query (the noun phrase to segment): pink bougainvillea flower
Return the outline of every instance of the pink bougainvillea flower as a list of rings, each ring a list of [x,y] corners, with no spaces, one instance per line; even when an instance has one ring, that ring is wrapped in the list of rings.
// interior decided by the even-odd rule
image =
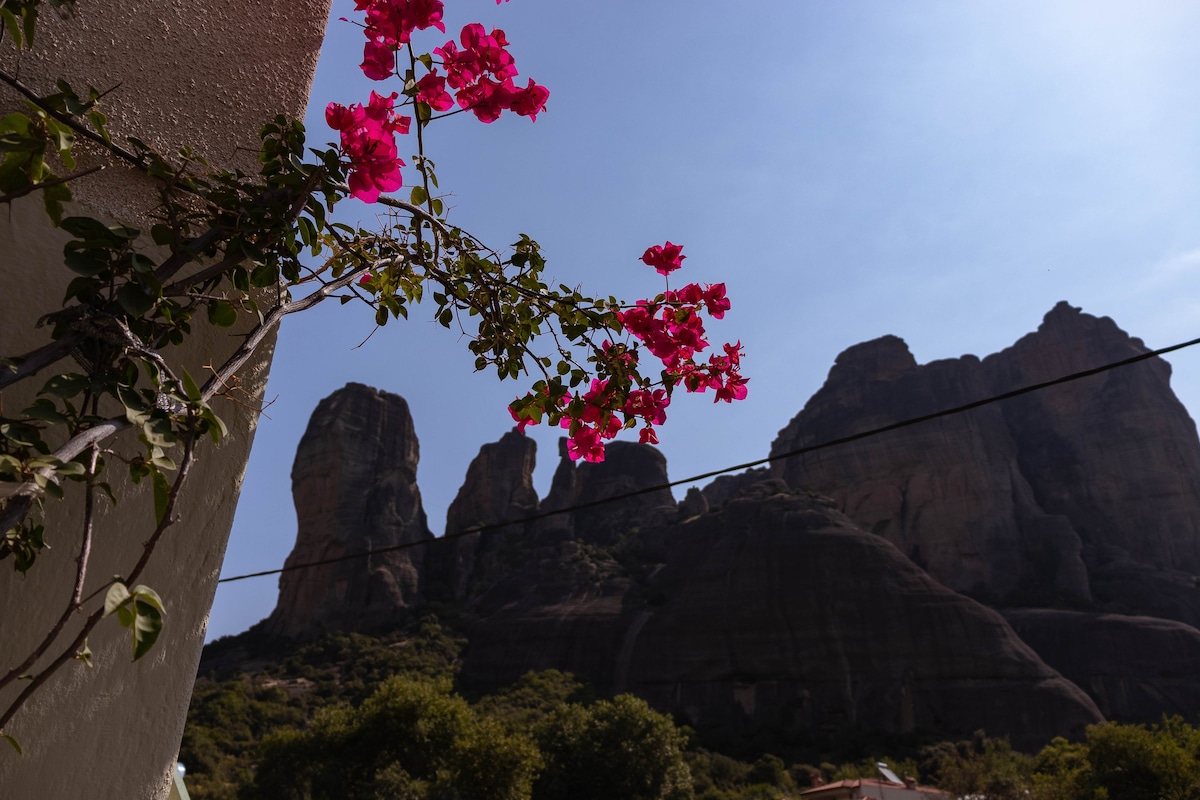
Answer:
[[[400,116],[395,114],[395,102],[399,94],[394,92],[387,96],[380,95],[372,90],[368,105],[364,110],[365,116],[383,132],[387,134],[406,134],[410,131],[411,118],[407,116]]]
[[[409,42],[413,31],[432,27],[444,32],[445,28],[442,19],[444,9],[442,0],[356,0],[356,10],[366,11],[365,32],[368,39],[395,47]]]
[[[435,69],[419,80],[416,85],[417,91],[416,100],[427,104],[433,109],[440,112],[446,111],[453,107],[455,101],[446,90],[446,77],[439,75]]]
[[[366,41],[364,48],[364,59],[360,67],[365,75],[372,80],[380,81],[385,80],[392,76],[395,68],[395,60],[393,48],[385,44],[375,41]]]
[[[722,319],[725,311],[730,310],[730,302],[726,297],[726,288],[724,283],[710,285],[703,291],[703,301],[707,308],[709,315],[715,319]]]
[[[643,418],[649,424],[663,424],[666,419],[666,409],[670,403],[670,399],[664,389],[655,390],[635,390],[630,392],[623,409],[626,414]]]
[[[340,133],[341,149],[349,164],[348,184],[353,196],[365,202],[375,202],[381,192],[394,192],[402,186],[400,167],[405,164],[398,156],[395,134],[408,133],[411,118],[394,115],[395,93],[385,97],[372,91],[368,107],[357,103],[347,107],[334,103],[327,105],[326,122]]]
[[[604,447],[596,430],[586,425],[582,425],[568,438],[568,455],[571,460],[578,460],[582,457],[586,462],[596,463],[603,462],[605,457]]]
[[[639,443],[644,444],[652,444],[657,445],[659,442],[656,432],[652,427],[647,426],[639,430]]]
[[[535,122],[538,113],[545,111],[546,103],[550,94],[548,89],[535,83],[534,79],[529,79],[527,86],[513,93],[511,97],[511,108],[513,112],[521,116],[526,116]]]
[[[513,407],[511,403],[508,409],[512,418],[517,424],[518,433],[524,434],[526,427],[539,424],[538,420],[527,417],[522,417]]]
[[[641,259],[644,263],[656,269],[660,274],[668,275],[682,266],[682,260],[687,257],[681,254],[682,245],[675,245],[668,240],[664,245],[655,245],[647,249]]]
[[[747,390],[745,384],[748,383],[748,379],[735,372],[730,372],[726,377],[723,386],[717,388],[714,403],[723,400],[728,403],[730,403],[735,400],[743,400],[747,395]]]
[[[464,26],[460,34],[460,42],[465,49],[473,54],[479,66],[479,71],[489,73],[497,80],[514,77],[518,74],[513,57],[505,49],[509,43],[503,30],[494,28],[489,35],[480,23],[472,23]]]
[[[513,86],[511,79],[506,79],[501,83],[482,76],[478,81],[458,91],[456,96],[459,106],[470,111],[482,122],[490,123],[499,118],[504,110],[510,109]]]

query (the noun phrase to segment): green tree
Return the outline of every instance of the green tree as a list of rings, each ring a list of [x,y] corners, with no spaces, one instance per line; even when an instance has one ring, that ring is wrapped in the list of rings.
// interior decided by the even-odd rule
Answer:
[[[556,709],[566,704],[584,702],[594,699],[594,692],[574,677],[571,673],[552,669],[540,671],[531,671],[522,676],[517,682],[494,694],[479,699],[478,710],[500,720],[512,729],[521,730],[533,727],[541,723]]]
[[[1035,757],[1031,794],[1033,800],[1085,800],[1096,796],[1089,787],[1091,775],[1087,744],[1073,743],[1061,737],[1057,737]]]
[[[1192,800],[1200,797],[1200,763],[1196,757],[1195,730],[1183,724],[1180,718],[1149,727],[1108,723],[1089,727],[1087,734],[1088,760],[1090,765],[1091,785],[1097,790],[1103,789],[1112,800],[1158,800],[1163,797],[1172,800]]]
[[[575,704],[563,706],[550,715],[538,729],[537,738],[544,760],[544,770],[534,787],[534,800],[689,800],[693,795],[691,775],[684,758],[686,737],[670,718],[651,709],[645,701],[628,694],[586,706]]]
[[[958,796],[971,795],[994,800],[1024,800],[1032,780],[1033,758],[1014,750],[1008,740],[987,737],[983,731],[977,731],[970,741],[963,741],[949,747],[943,745],[936,748],[938,786]]]
[[[463,698],[453,694],[448,679],[428,680],[397,676],[387,680],[358,708],[339,706],[320,710],[306,731],[282,730],[266,738],[253,789],[244,796],[272,800],[379,800],[397,798],[428,800],[457,797],[473,800],[523,800],[530,796],[532,782],[540,763],[536,748],[527,737],[507,732],[499,721],[476,714]]]

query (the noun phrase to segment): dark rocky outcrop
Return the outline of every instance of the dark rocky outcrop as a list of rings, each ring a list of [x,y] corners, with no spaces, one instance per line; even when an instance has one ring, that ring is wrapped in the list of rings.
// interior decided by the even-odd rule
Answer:
[[[1200,630],[1172,620],[1044,609],[1006,610],[1005,616],[1019,636],[1055,669],[1089,693],[1106,717],[1129,722],[1158,722],[1164,713],[1192,719],[1200,707]]]
[[[792,486],[805,486],[830,495],[855,523],[888,539],[947,586],[998,605],[1052,605],[1083,609],[1101,606],[1130,613],[1164,613],[1193,625],[1200,621],[1200,594],[1177,593],[1170,603],[1159,602],[1125,584],[1145,585],[1145,571],[1131,582],[1125,577],[1152,564],[1168,591],[1196,569],[1200,535],[1200,448],[1194,424],[1169,388],[1169,366],[1158,358],[1085,379],[856,442],[776,462],[772,470]],[[1062,302],[1048,313],[1038,331],[982,361],[972,355],[918,366],[902,340],[889,336],[850,348],[839,356],[824,386],[780,434],[771,450],[775,454],[937,411],[1146,352],[1146,348],[1106,318],[1095,318]]]
[[[463,678],[492,689],[538,667],[570,670],[611,691],[632,691],[708,731],[743,737],[767,730],[786,736],[819,736],[847,727],[968,733],[980,727],[1032,746],[1110,715],[1135,721],[1200,710],[1200,595],[1200,443],[1191,420],[1170,391],[1168,365],[1156,358],[1081,381],[718,479],[675,504],[662,454],[650,446],[612,442],[605,463],[575,465],[561,445],[551,490],[540,503],[532,487],[535,443],[513,432],[480,449],[446,518],[449,541],[283,574],[279,606],[264,626],[269,634],[303,638],[329,630],[366,630],[398,625],[416,609],[448,611],[468,635]],[[774,455],[1146,352],[1113,323],[1060,303],[1036,332],[983,361],[973,356],[918,365],[902,339],[886,336],[840,354],[825,384],[776,439]],[[353,383],[320,403],[301,444],[292,477],[300,526],[290,565],[430,538],[416,485],[417,443],[404,400]],[[980,602],[1006,610],[1011,624]]]
[[[349,554],[431,539],[416,480],[419,447],[407,403],[400,396],[352,383],[321,401],[315,410],[299,446],[292,470],[293,495],[298,519],[297,542],[284,567],[339,558]],[[309,636],[332,630],[373,630],[393,624],[402,611],[422,601],[422,564],[426,548],[412,548],[358,559],[349,559],[281,574],[278,606],[267,621],[267,630],[274,635]]]
[[[498,589],[508,600],[471,627],[463,677],[484,687],[505,684],[531,668],[569,669],[612,691],[631,691],[709,731],[741,736],[763,728],[795,735],[827,733],[856,724],[895,732],[920,728],[966,733],[979,727],[1032,743],[1100,720],[1100,713],[1084,693],[1044,664],[995,612],[938,584],[882,539],[858,530],[824,501],[804,495],[777,494],[771,497],[731,499],[725,508],[649,534],[648,548],[658,552],[610,556],[582,542],[567,542],[509,575]],[[630,560],[647,565],[641,576],[620,567]]]
[[[448,509],[445,534],[455,539],[431,548],[428,556],[429,590],[433,597],[447,601],[459,601],[465,598],[469,586],[488,582],[490,570],[496,567],[497,552],[523,546],[524,524],[502,525],[508,522],[524,519],[538,512],[539,500],[533,485],[533,473],[536,463],[536,442],[515,431],[509,431],[497,442],[485,444],[468,468],[465,480]],[[465,531],[487,526],[485,530],[462,535]]]

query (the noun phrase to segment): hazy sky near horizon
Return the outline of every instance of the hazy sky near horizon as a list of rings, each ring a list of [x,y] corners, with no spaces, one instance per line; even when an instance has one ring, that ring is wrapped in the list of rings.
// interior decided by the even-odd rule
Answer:
[[[736,7],[713,0],[568,3],[551,0],[447,0],[447,31],[417,40],[430,50],[471,20],[505,29],[519,70],[551,89],[548,111],[534,123],[513,116],[486,126],[463,114],[432,128],[428,143],[454,222],[492,245],[508,245],[524,231],[540,242],[556,281],[632,300],[661,290],[661,278],[636,259],[648,245],[668,240],[686,245],[681,281],[726,282],[733,310],[709,328],[711,341],[743,341],[750,396],[741,404],[713,406],[710,396],[677,395],[660,435],[673,479],[763,457],[776,434],[820,385],[839,351],[888,333],[905,338],[919,362],[998,351],[1034,328],[1060,299],[1114,321],[1154,349],[1200,335],[1200,172],[1199,5],[1193,2],[1032,2],[747,0]],[[447,508],[479,448],[512,427],[505,405],[528,386],[476,372],[465,342],[434,323],[427,308],[374,334],[370,312],[354,303],[290,317],[283,326],[266,395],[274,401],[260,423],[224,567],[224,576],[280,567],[296,538],[289,477],[294,451],[316,402],[352,380],[404,395],[410,404],[421,445],[419,483],[432,530],[440,536]],[[336,0],[308,115],[311,141],[330,141],[322,112],[328,101],[361,102],[376,87],[359,73],[362,34],[338,17],[354,15],[351,0]],[[269,613],[278,595],[276,576],[221,585],[213,608],[208,638],[240,632]],[[1172,354],[1175,390],[1194,415],[1200,408],[1200,351]],[[532,429],[541,456],[535,480],[543,496],[557,460],[557,430]],[[348,200],[342,218],[369,223],[376,209]]]

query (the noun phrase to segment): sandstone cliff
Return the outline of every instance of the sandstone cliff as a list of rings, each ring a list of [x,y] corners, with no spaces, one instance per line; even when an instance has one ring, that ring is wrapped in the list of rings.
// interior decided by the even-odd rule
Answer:
[[[1194,424],[1169,388],[1170,367],[1158,358],[1076,382],[846,445],[776,462],[771,471],[793,486],[808,486],[834,497],[842,510],[861,526],[888,539],[948,587],[998,605],[1050,605],[1163,615],[1194,624],[1200,621],[1200,595],[1186,587],[1197,566],[1200,541],[1200,446]],[[901,339],[889,336],[850,348],[839,356],[824,386],[781,433],[771,448],[775,456],[810,444],[960,404],[1145,352],[1145,346],[1112,323],[1060,302],[1037,330],[1006,350],[981,360],[971,355],[918,366]]]
[[[298,524],[296,545],[284,565],[290,567],[432,538],[415,478],[420,450],[407,404],[400,396],[352,383],[320,402],[299,445],[291,474]],[[282,573],[278,605],[267,622],[267,630],[274,635],[309,636],[329,630],[369,630],[387,626],[400,611],[421,601],[424,547],[340,561]]]

